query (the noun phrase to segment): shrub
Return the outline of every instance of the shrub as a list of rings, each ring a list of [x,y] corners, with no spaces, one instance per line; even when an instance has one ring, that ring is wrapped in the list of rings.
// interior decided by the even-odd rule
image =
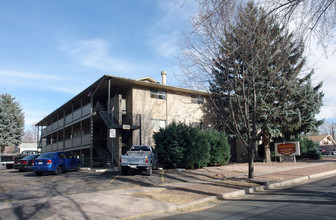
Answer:
[[[208,142],[210,146],[210,159],[209,164],[212,165],[223,165],[229,163],[230,158],[231,156],[230,151],[231,149],[226,136],[225,133],[216,131],[214,130],[209,130],[204,133],[204,134],[208,140]]]
[[[156,149],[158,153],[160,163],[164,164],[168,168],[175,168],[179,167],[184,168],[200,168],[208,165],[209,161],[209,145],[199,129],[188,126],[182,123],[178,124],[174,122],[165,128],[167,129],[159,129],[161,130],[153,135],[154,139],[156,143]]]
[[[320,160],[321,158],[321,154],[319,150],[315,148],[312,148],[308,149],[307,153],[307,157],[311,159]]]
[[[159,156],[159,162],[165,165],[166,167],[171,168],[175,168],[180,166],[183,160],[184,155],[184,151],[183,146],[179,143],[183,142],[183,138],[180,133],[183,130],[182,125],[178,125],[174,122],[171,124],[165,129],[160,128],[160,132],[155,132],[153,137],[156,143],[156,149]]]
[[[224,133],[211,130],[203,132],[199,129],[188,126],[182,123],[178,124],[174,122],[164,129],[160,129],[160,131],[155,133],[153,137],[156,143],[156,149],[158,153],[160,163],[164,165],[168,168],[178,168],[176,167],[196,169],[204,167],[210,164],[213,165],[218,165],[227,164],[230,159],[230,147]]]
[[[205,135],[203,135],[203,134],[200,129],[199,129],[184,125],[183,136],[185,141],[181,144],[184,149],[184,159],[182,164],[181,165],[182,167],[187,168],[195,169],[204,167],[208,165],[209,164],[210,154],[210,146]]]
[[[300,141],[300,150],[301,158],[319,159],[321,159],[321,155],[317,148],[317,146],[313,141],[306,138],[302,138],[298,141]]]

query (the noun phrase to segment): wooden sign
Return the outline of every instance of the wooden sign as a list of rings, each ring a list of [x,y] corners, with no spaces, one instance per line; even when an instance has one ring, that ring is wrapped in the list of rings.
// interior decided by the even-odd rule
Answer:
[[[294,141],[296,142],[291,142],[275,143],[275,156],[291,156],[300,155],[300,146],[298,141]]]

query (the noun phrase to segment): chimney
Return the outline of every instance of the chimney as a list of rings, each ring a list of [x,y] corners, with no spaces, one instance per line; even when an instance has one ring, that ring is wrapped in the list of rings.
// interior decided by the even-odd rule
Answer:
[[[165,71],[161,71],[162,79],[162,85],[166,85],[166,80],[167,72]]]

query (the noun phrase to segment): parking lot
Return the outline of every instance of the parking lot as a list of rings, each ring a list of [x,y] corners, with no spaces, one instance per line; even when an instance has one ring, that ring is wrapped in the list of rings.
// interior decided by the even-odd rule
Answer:
[[[96,170],[91,170],[83,168],[80,172],[67,172],[57,175],[45,173],[41,176],[36,176],[34,172],[20,172],[14,169],[6,169],[3,167],[0,168],[0,202],[9,202],[49,197],[70,195],[83,193],[100,192],[112,190],[157,186],[162,185],[168,185],[173,183],[192,182],[203,180],[208,180],[225,177],[227,178],[241,176],[246,176],[247,164],[232,164],[228,166],[216,167],[210,167],[197,170],[185,170],[181,172],[177,170],[154,170],[152,176],[147,176],[145,172],[134,172],[124,176],[117,172],[96,172]],[[277,170],[288,169],[294,163],[273,163],[269,164],[261,163],[256,163],[255,168],[257,173],[261,174]],[[298,162],[295,167],[309,166],[310,162]],[[323,156],[324,160],[335,160],[336,156]]]
[[[120,189],[124,189],[148,186],[155,186],[172,183],[181,182],[195,181],[208,178],[208,176],[191,174],[189,171],[179,172],[175,170],[154,170],[152,176],[147,176],[145,172],[135,172],[123,177],[119,172],[97,172],[94,170],[83,169],[79,172],[65,172],[60,175],[48,174],[46,173],[41,176],[36,176],[34,172],[19,172],[18,170],[10,169],[0,168],[0,174],[1,178],[0,183],[0,202],[7,202],[30,199],[76,194],[83,193],[97,192]]]

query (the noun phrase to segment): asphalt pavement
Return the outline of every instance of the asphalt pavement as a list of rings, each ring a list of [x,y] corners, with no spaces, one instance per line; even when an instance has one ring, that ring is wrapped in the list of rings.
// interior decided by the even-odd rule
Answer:
[[[275,219],[283,219],[292,220],[303,219],[307,220],[326,219],[335,219],[336,195],[336,189],[335,185],[336,179],[336,175],[330,177],[307,183],[298,185],[284,189],[270,190],[251,195],[244,196],[238,199],[237,198],[229,199],[219,202],[211,208],[193,212],[187,212],[179,214],[169,213],[171,215],[158,217],[157,219],[168,220],[172,219],[177,220],[201,220],[205,219],[210,220],[224,219],[229,220],[252,219],[264,220]]]
[[[317,179],[336,174],[336,161],[327,159],[322,161],[312,161],[306,166],[298,166],[283,164],[287,168],[280,171],[275,169],[265,172],[261,169],[254,180],[249,180],[241,173],[231,172],[230,178],[221,175],[208,173],[202,174],[181,170],[177,171],[166,171],[162,170],[156,171],[153,177],[143,175],[124,177],[117,174],[95,181],[98,185],[102,182],[107,187],[109,183],[111,188],[98,188],[94,191],[87,191],[83,187],[73,193],[62,193],[62,188],[76,188],[76,181],[67,182],[71,185],[57,185],[58,189],[56,194],[47,192],[53,192],[52,187],[54,183],[48,184],[49,188],[44,191],[43,195],[36,197],[31,195],[18,200],[10,191],[16,189],[4,188],[8,186],[0,182],[0,193],[6,193],[7,198],[0,201],[0,219],[69,219],[73,220],[80,219],[123,219],[144,218],[148,219],[157,218],[165,214],[197,209],[205,205],[213,203],[226,199],[230,199],[257,192],[309,181],[313,179]],[[62,177],[62,176],[43,176],[40,180],[46,184],[50,181],[55,181]],[[115,188],[119,178],[130,185],[120,184]],[[29,179],[36,181],[40,181],[31,174],[26,174]],[[73,173],[65,173],[63,182]],[[90,175],[90,181],[94,181],[93,174],[87,171]],[[136,178],[141,184],[130,183]],[[85,171],[75,175],[87,175]],[[146,179],[146,184],[142,184],[141,179]],[[266,170],[267,164],[261,164]],[[279,166],[278,162],[270,164]],[[227,165],[226,168],[232,165]]]

